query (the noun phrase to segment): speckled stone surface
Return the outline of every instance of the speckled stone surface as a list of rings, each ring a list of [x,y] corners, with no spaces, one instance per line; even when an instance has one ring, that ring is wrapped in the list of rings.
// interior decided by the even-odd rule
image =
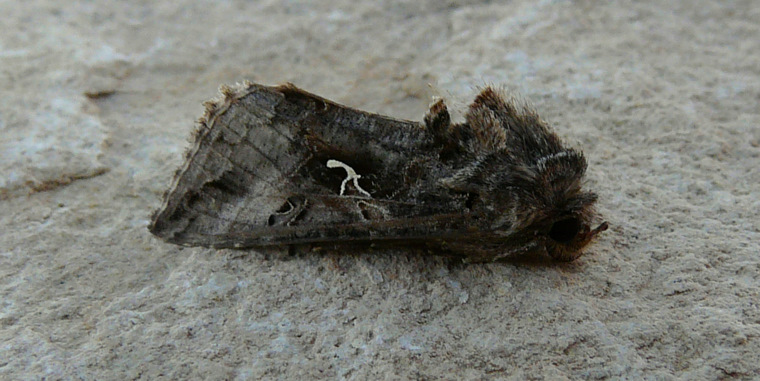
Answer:
[[[760,28],[760,5],[755,1],[524,1],[498,2],[476,1],[190,2],[39,1],[0,3],[0,279],[0,379],[195,379],[220,380],[291,379],[755,379],[760,378]],[[289,81],[309,91],[361,109],[419,121],[433,96],[444,96],[452,109],[463,109],[483,83],[503,84],[528,99],[567,141],[583,148],[589,160],[588,186],[600,193],[599,209],[612,226],[580,261],[562,265],[540,262],[464,265],[398,250],[331,253],[244,252],[178,248],[152,237],[145,228],[183,154],[203,101],[213,97],[219,84],[246,80],[270,84]]]

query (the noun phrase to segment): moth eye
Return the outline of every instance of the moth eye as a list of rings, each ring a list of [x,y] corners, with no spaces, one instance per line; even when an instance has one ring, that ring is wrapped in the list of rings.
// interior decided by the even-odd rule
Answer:
[[[576,218],[568,218],[556,222],[553,224],[549,232],[549,237],[556,242],[565,243],[569,242],[577,236],[581,229],[581,222]]]

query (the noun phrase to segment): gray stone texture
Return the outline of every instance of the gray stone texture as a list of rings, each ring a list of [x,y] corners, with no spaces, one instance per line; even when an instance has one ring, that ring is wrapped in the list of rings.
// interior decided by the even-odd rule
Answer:
[[[760,5],[757,1],[333,1],[329,2],[229,1],[71,1],[0,1],[0,245],[0,379],[143,379],[253,380],[258,379],[547,379],[758,379],[760,372]],[[203,101],[213,97],[219,84],[247,80],[273,85],[289,81],[309,91],[361,109],[419,121],[434,95],[461,111],[483,84],[501,84],[529,99],[564,139],[584,150],[589,160],[588,187],[601,195],[598,207],[611,226],[578,262],[560,265],[542,261],[467,266],[398,249],[299,253],[179,248],[152,237],[145,228],[183,154]]]

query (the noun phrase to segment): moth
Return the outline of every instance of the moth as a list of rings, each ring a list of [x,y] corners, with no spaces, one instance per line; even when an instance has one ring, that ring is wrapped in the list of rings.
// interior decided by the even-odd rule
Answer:
[[[155,235],[173,244],[219,248],[251,248],[282,245],[325,245],[367,243],[426,247],[430,252],[456,256],[467,262],[488,262],[527,252],[545,253],[559,261],[572,261],[580,256],[584,247],[609,226],[605,222],[593,229],[595,194],[581,187],[587,163],[581,151],[564,147],[559,137],[532,109],[521,105],[490,86],[482,90],[469,107],[462,123],[453,123],[443,99],[432,104],[422,123],[387,117],[346,107],[288,84],[272,87],[246,82],[233,87],[221,86],[219,98],[205,103],[206,110],[198,125],[185,161],[176,174],[148,229]]]

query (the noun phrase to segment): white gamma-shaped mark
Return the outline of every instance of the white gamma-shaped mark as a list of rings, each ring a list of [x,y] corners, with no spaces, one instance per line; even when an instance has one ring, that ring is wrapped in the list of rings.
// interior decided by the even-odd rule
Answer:
[[[343,196],[345,192],[345,188],[348,181],[352,181],[353,184],[356,189],[368,198],[372,198],[371,194],[360,187],[358,180],[362,177],[355,172],[353,168],[342,162],[335,160],[331,159],[326,162],[327,168],[343,168],[347,173],[347,177],[342,181],[340,191],[340,195]]]

